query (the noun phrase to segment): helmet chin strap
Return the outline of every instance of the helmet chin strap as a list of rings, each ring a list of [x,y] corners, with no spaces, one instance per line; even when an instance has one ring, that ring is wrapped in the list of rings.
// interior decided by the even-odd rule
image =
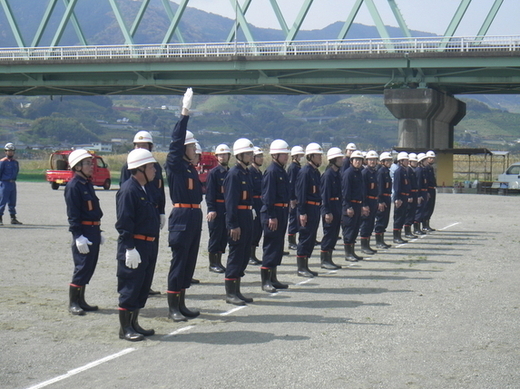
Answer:
[[[146,169],[142,169],[142,171],[140,167],[136,169],[141,172],[142,172],[145,178],[146,182],[146,184],[145,185],[149,183],[150,182],[148,178],[146,173]]]

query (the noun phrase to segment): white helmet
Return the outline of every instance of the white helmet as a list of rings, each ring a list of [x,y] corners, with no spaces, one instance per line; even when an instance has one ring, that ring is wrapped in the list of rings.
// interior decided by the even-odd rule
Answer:
[[[420,162],[426,158],[427,158],[426,154],[424,153],[419,153],[417,156],[418,161]]]
[[[231,151],[229,147],[225,144],[221,144],[217,146],[215,150],[215,155],[226,154],[231,154]]]
[[[404,152],[400,152],[397,157],[397,161],[406,160],[410,159],[409,158],[408,153],[403,151]]]
[[[316,154],[322,155],[323,154],[323,150],[321,146],[317,143],[313,142],[313,143],[308,144],[305,150],[305,156]]]
[[[186,131],[186,135],[184,145],[188,145],[197,143],[197,141],[194,137],[193,133],[190,131]]]
[[[365,157],[367,159],[375,158],[375,159],[379,158],[378,154],[375,150],[372,150],[368,151],[368,152]]]
[[[15,151],[16,149],[13,143],[10,142],[6,144],[4,148],[6,152],[7,151]]]
[[[288,143],[286,141],[279,139],[275,139],[271,144],[269,153],[273,155],[276,154],[287,154],[290,152]]]
[[[256,156],[263,155],[263,150],[260,148],[255,146],[253,152],[255,157]]]
[[[291,150],[291,156],[304,155],[305,153],[303,147],[299,146],[293,146]]]
[[[83,149],[76,149],[70,153],[68,159],[70,167],[73,168],[81,161],[88,158],[92,158],[93,156],[87,150]]]
[[[331,147],[327,152],[327,160],[330,161],[333,159],[340,157],[343,158],[343,154],[340,148],[336,147]]]
[[[249,139],[245,138],[240,138],[234,142],[233,149],[233,155],[236,156],[240,154],[254,151],[254,147],[252,142]]]
[[[195,144],[196,150],[196,154],[201,155],[202,153],[202,149],[199,143],[197,141]]]
[[[357,158],[363,159],[364,158],[362,152],[358,150],[356,150],[351,154],[350,159]]]
[[[157,162],[153,156],[151,152],[145,149],[134,149],[128,154],[127,158],[128,170],[135,169],[146,164],[153,163]]]
[[[426,153],[426,157],[431,158],[436,158],[436,155],[434,151],[431,150]]]
[[[391,156],[390,152],[385,152],[381,153],[381,154],[379,158],[380,161],[387,160],[389,159],[392,160],[392,156]]]
[[[410,153],[409,156],[409,160],[412,161],[416,162],[418,161],[417,154],[415,153]]]
[[[153,139],[151,134],[147,131],[140,131],[136,133],[133,140],[133,143],[152,143],[153,145]]]
[[[346,150],[350,150],[354,151],[358,149],[357,148],[355,144],[354,143],[350,143],[346,146]]]

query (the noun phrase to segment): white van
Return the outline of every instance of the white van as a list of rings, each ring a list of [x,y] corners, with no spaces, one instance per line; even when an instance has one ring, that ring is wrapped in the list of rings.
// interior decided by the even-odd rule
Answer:
[[[505,187],[509,189],[520,189],[520,162],[517,162],[508,167],[506,171],[502,174],[498,175],[498,182],[503,189]]]

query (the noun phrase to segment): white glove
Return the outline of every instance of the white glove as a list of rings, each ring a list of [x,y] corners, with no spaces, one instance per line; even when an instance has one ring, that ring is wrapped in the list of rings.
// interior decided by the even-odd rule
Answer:
[[[185,93],[183,98],[182,107],[184,111],[184,109],[189,111],[191,107],[192,103],[193,92],[192,88],[188,88]]]
[[[254,219],[258,218],[257,217],[257,214],[255,209],[252,209],[253,220]]]
[[[161,214],[160,217],[160,229],[163,229],[166,223],[166,216],[163,214]]]
[[[76,247],[81,254],[88,254],[90,251],[88,246],[93,244],[92,243],[92,242],[82,235],[75,240]]]
[[[100,237],[100,245],[103,245],[105,242],[105,238],[103,234],[101,232]]]
[[[138,267],[138,266],[141,262],[141,258],[139,252],[134,248],[135,249],[126,250],[125,261],[126,266],[129,268],[134,269]]]

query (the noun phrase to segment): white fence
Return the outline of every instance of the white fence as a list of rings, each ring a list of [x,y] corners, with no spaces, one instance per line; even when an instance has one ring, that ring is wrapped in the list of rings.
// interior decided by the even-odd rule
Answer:
[[[244,56],[249,57],[285,55],[305,56],[310,55],[375,54],[461,52],[505,52],[520,51],[520,36],[506,36],[474,37],[452,37],[402,38],[350,40],[301,41],[285,42],[251,42],[168,44],[123,45],[87,46],[67,46],[16,48],[0,48],[0,61],[29,61],[50,60],[54,61],[73,60],[100,60],[104,61],[125,59],[196,58]]]

